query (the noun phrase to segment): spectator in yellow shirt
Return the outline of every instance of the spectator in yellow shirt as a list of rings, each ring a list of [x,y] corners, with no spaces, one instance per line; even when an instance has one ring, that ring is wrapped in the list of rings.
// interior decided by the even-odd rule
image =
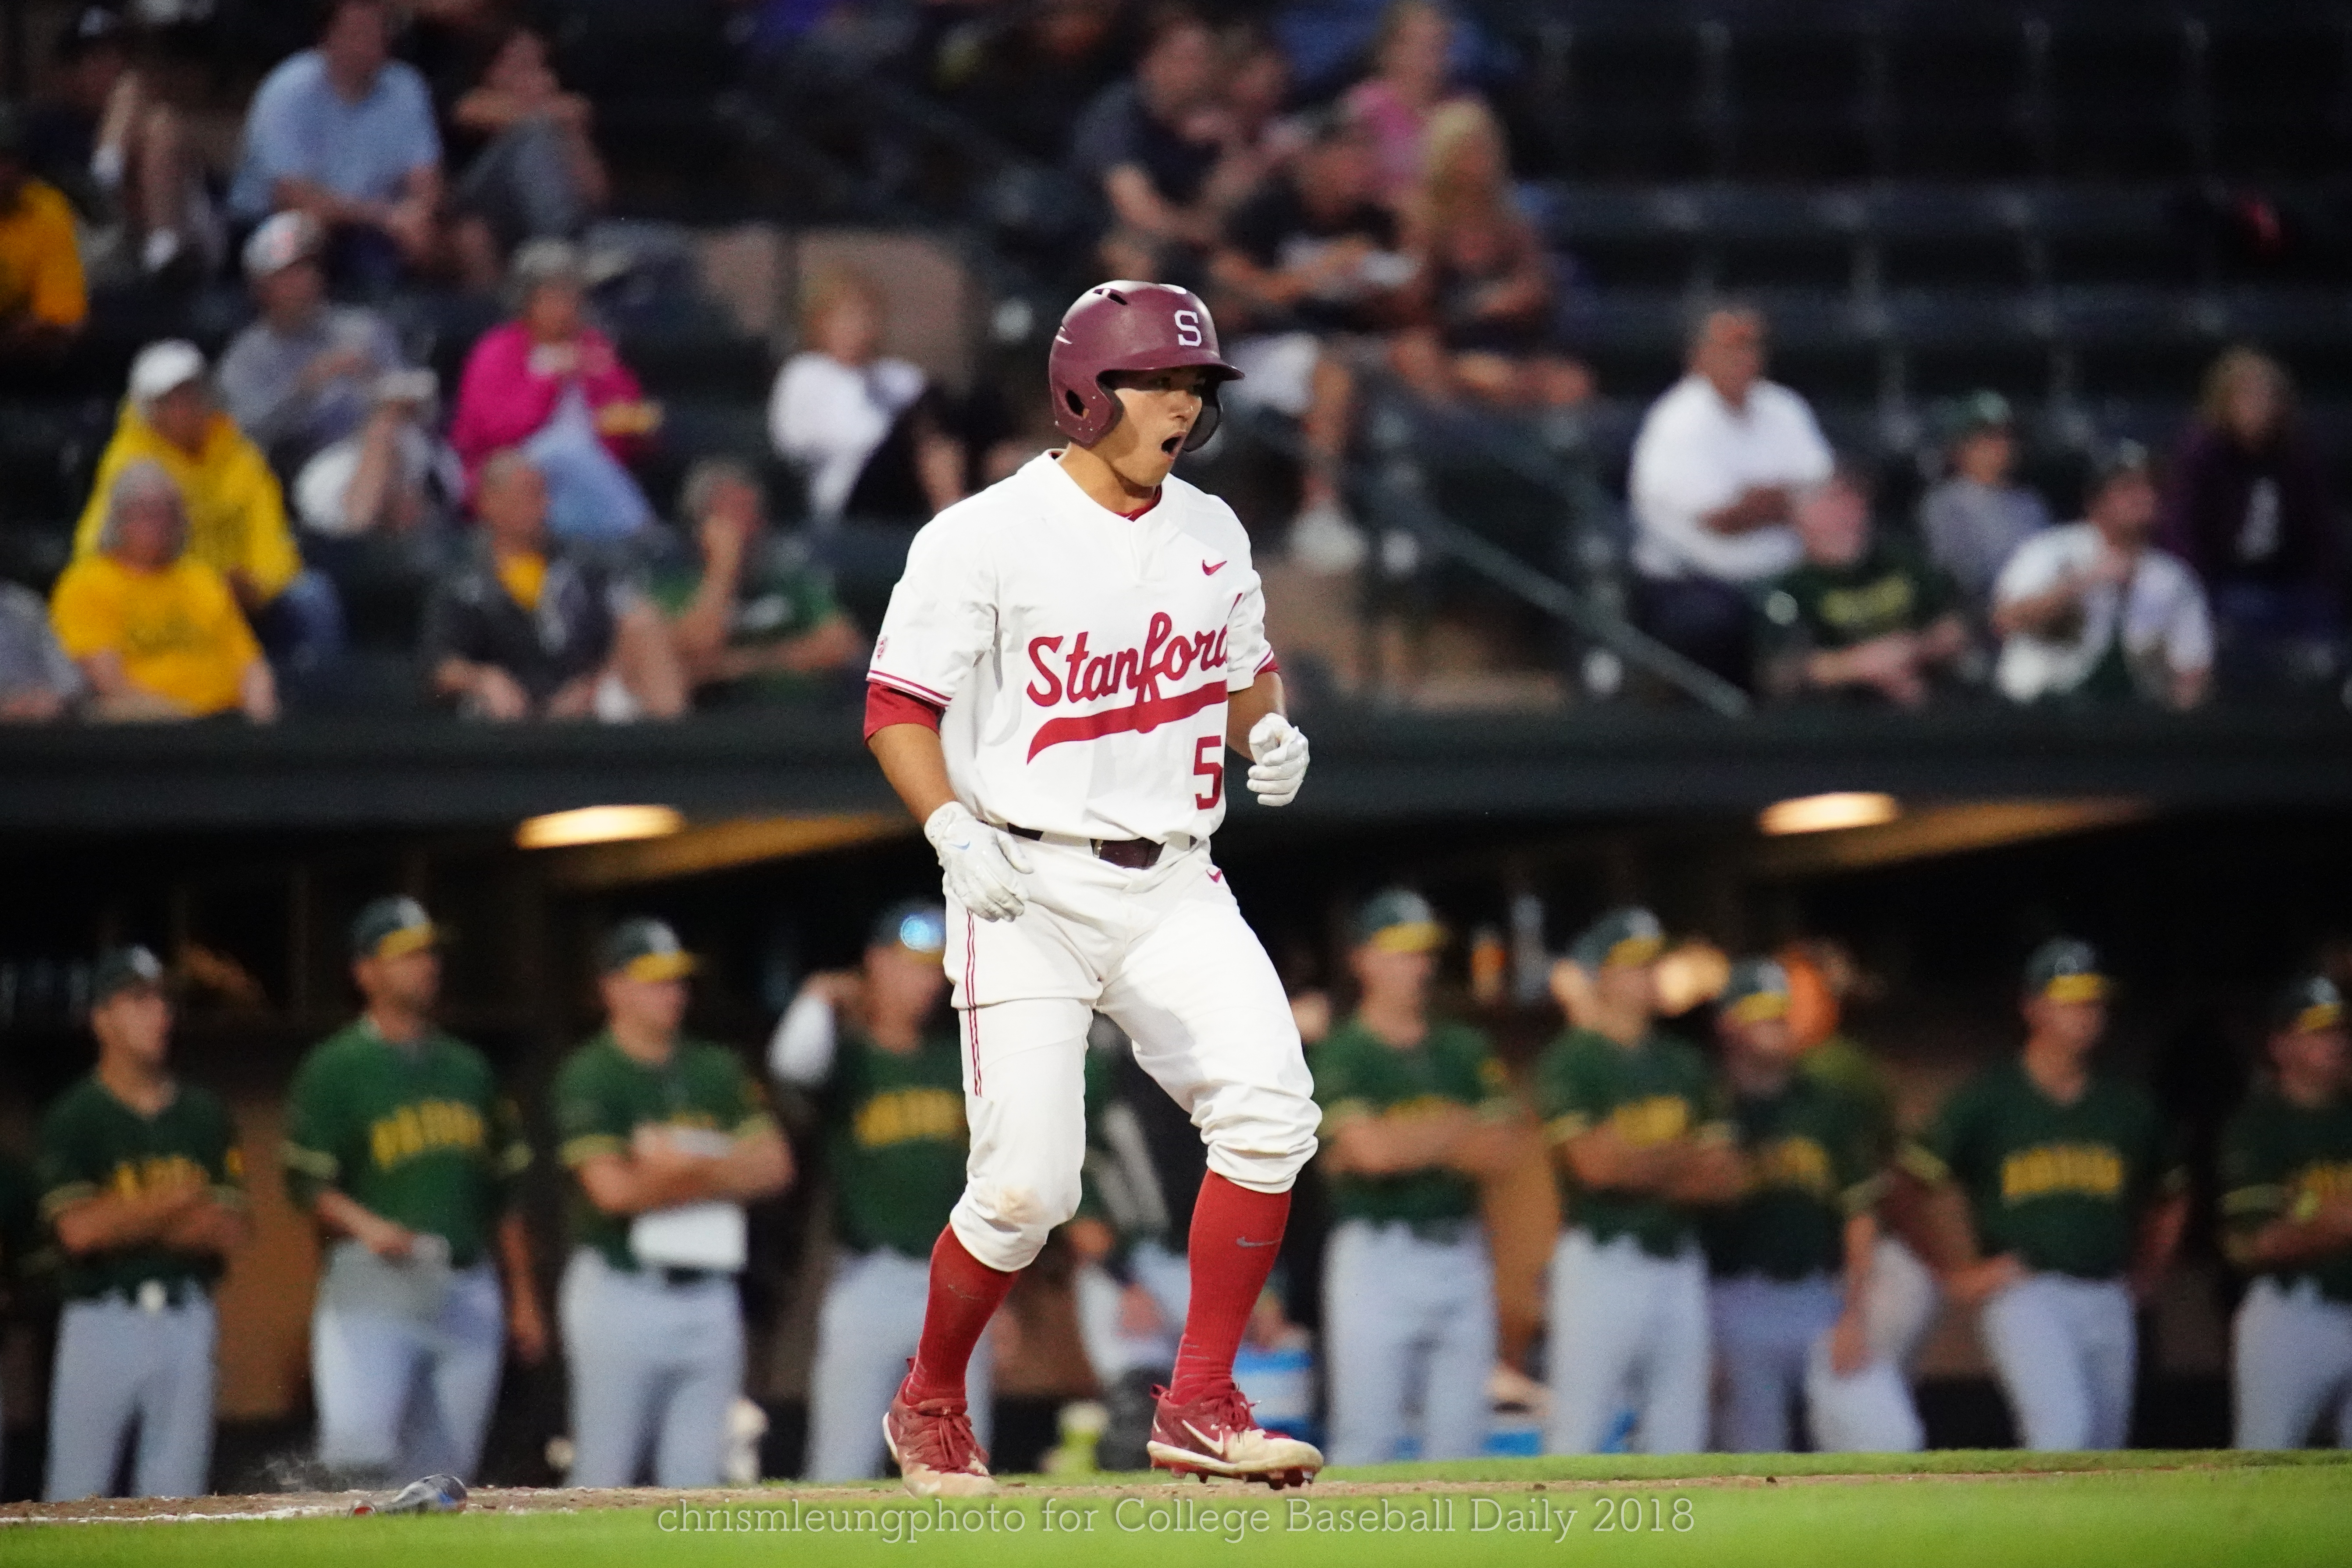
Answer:
[[[56,187],[31,175],[24,149],[23,122],[14,106],[0,102],[0,361],[17,364],[54,363],[79,337],[88,315],[87,295],[70,206]]]
[[[97,551],[73,562],[60,577],[52,595],[51,619],[60,644],[79,668],[95,696],[89,709],[94,718],[120,720],[186,719],[240,710],[255,723],[273,721],[278,714],[275,678],[225,578],[188,552],[189,526],[180,489],[160,463],[136,459],[120,469],[108,488]]]
[[[340,656],[343,642],[343,614],[333,583],[321,573],[305,570],[289,524],[280,486],[261,451],[215,404],[203,353],[187,342],[168,339],[143,348],[131,364],[129,389],[114,435],[101,457],[90,500],[77,529],[74,553],[79,560],[97,553],[114,479],[132,462],[157,464],[177,486],[187,526],[186,553],[222,576],[262,644],[296,681],[315,687]]]

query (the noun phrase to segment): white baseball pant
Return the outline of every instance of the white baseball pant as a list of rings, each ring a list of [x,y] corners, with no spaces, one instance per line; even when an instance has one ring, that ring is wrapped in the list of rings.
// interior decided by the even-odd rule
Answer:
[[[838,1252],[820,1310],[810,1392],[809,1433],[803,1479],[827,1482],[867,1479],[880,1475],[885,1453],[881,1426],[919,1343],[928,1294],[929,1262],[886,1248],[862,1253]],[[976,1437],[986,1447],[992,1422],[992,1341],[983,1334],[965,1373],[966,1398]]]
[[[2352,1448],[2352,1304],[2325,1298],[2315,1281],[2304,1278],[2288,1286],[2267,1275],[2252,1283],[2235,1318],[2233,1351],[2234,1446],[2240,1448],[2273,1450],[2297,1448],[2308,1444],[2315,1423],[2330,1415],[2337,1447]]]
[[[575,1487],[610,1488],[634,1485],[649,1447],[655,1484],[667,1488],[714,1487],[724,1483],[731,1408],[742,1390],[744,1342],[738,1287],[730,1274],[671,1285],[658,1270],[621,1271],[593,1248],[581,1247],[570,1258],[560,1288],[559,1310],[567,1357],[574,1457],[566,1481]]]
[[[1753,1453],[1790,1451],[1794,1434],[1790,1414],[1793,1396],[1802,1389],[1811,1447],[1822,1452],[1908,1452],[1924,1447],[1924,1433],[1898,1363],[1874,1347],[1871,1362],[1853,1374],[1840,1376],[1830,1366],[1830,1333],[1843,1309],[1843,1287],[1835,1277],[1823,1273],[1791,1282],[1753,1275],[1716,1280],[1709,1289],[1714,1359],[1717,1371],[1715,1447],[1723,1451]]]
[[[1941,1290],[1932,1271],[1906,1243],[1895,1237],[1881,1234],[1874,1249],[1869,1295],[1864,1315],[1874,1358],[1886,1360],[1907,1372],[1934,1324],[1941,1307]]]
[[[1548,1354],[1552,1401],[1546,1451],[1561,1455],[1600,1452],[1621,1412],[1630,1404],[1635,1412],[1634,1447],[1643,1453],[1700,1452],[1706,1438],[1709,1354],[1706,1264],[1695,1244],[1672,1258],[1653,1257],[1628,1236],[1601,1245],[1582,1227],[1570,1227],[1557,1242],[1550,1267]]]
[[[1494,1365],[1496,1332],[1492,1268],[1483,1233],[1474,1225],[1454,1242],[1423,1239],[1405,1224],[1347,1220],[1333,1229],[1325,1253],[1325,1348],[1329,1405],[1329,1462],[1335,1465],[1379,1464],[1402,1458],[1398,1444],[1413,1427],[1408,1413],[1418,1391],[1420,1458],[1433,1460],[1475,1458],[1483,1451],[1490,1418],[1486,1383]]]
[[[983,1265],[1009,1272],[1027,1267],[1055,1228],[1076,1214],[1085,1151],[1084,1057],[1093,1013],[1102,1011],[1131,1037],[1137,1060],[1189,1114],[1206,1142],[1208,1167],[1240,1186],[1265,1193],[1286,1192],[1314,1151],[1319,1113],[1284,987],[1202,842],[1164,851],[1160,865],[1139,871],[1111,866],[1083,847],[1033,841],[1023,846],[1036,870],[1024,879],[1028,907],[1015,920],[982,922],[950,900],[946,966],[961,1019],[970,1146],[966,1187],[949,1220],[961,1242]]]
[[[215,1414],[216,1316],[213,1301],[200,1290],[181,1305],[151,1311],[119,1294],[67,1302],[60,1315],[53,1375],[45,1499],[54,1502],[105,1494],[112,1484],[127,1430],[135,1423],[138,1432],[131,1478],[131,1496],[193,1497],[207,1491]]]
[[[476,1472],[499,1382],[505,1332],[502,1291],[494,1268],[486,1260],[462,1270],[387,1262],[346,1238],[331,1246],[314,1313],[311,1343],[313,1386],[320,1424],[320,1459],[332,1469],[411,1477],[445,1471],[470,1480]]]
[[[2031,1450],[2077,1451],[2121,1448],[2127,1438],[2136,1363],[2136,1324],[2132,1299],[2122,1281],[2084,1279],[2055,1273],[2034,1273],[1989,1300],[1979,1317],[1983,1342],[2009,1401],[2021,1447]]]

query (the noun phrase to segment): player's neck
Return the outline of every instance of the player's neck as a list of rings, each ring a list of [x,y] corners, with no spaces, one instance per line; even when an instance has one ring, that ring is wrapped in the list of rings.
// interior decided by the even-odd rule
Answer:
[[[1776,1096],[1787,1089],[1792,1076],[1792,1066],[1788,1060],[1755,1056],[1743,1051],[1732,1051],[1726,1054],[1726,1072],[1735,1090],[1745,1097],[1761,1099]]]
[[[914,1055],[921,1045],[921,1027],[919,1018],[877,1016],[866,1020],[866,1032],[870,1041],[878,1048],[894,1055]]]
[[[1650,1033],[1653,1018],[1646,1009],[1637,1006],[1613,1007],[1596,1002],[1588,1027],[1622,1047],[1630,1049],[1639,1046]]]
[[[1387,998],[1367,995],[1358,1008],[1358,1020],[1381,1043],[1402,1050],[1421,1045],[1428,1033],[1426,1009],[1412,998]]]
[[[2021,1058],[2028,1078],[2046,1094],[2062,1104],[2070,1104],[2085,1091],[2091,1076],[2087,1056],[2077,1053],[2063,1042],[2045,1041],[2038,1037],[2029,1037]]]
[[[167,1065],[145,1063],[122,1052],[102,1052],[95,1074],[101,1086],[119,1101],[143,1117],[152,1117],[166,1108],[174,1097],[175,1085]]]
[[[429,1028],[429,1022],[422,1011],[390,1003],[378,1002],[370,1004],[364,1016],[369,1026],[382,1039],[396,1047],[410,1047],[421,1042]]]
[[[1107,510],[1125,517],[1134,517],[1155,503],[1165,476],[1164,471],[1146,483],[1123,472],[1112,460],[1096,450],[1072,442],[1056,459],[1057,464],[1087,498]]]
[[[675,1047],[676,1032],[645,1026],[631,1020],[615,1017],[610,1020],[608,1027],[616,1046],[627,1056],[649,1065],[659,1066],[667,1062]]]

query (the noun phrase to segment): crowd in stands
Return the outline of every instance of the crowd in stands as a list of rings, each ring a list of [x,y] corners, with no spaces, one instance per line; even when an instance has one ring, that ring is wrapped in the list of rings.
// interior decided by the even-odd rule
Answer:
[[[276,713],[232,673],[251,640],[292,709],[335,702],[353,595],[405,576],[425,613],[419,681],[438,701],[474,716],[668,716],[701,701],[846,692],[865,635],[825,581],[844,520],[919,521],[1007,468],[1007,447],[917,364],[882,353],[889,307],[871,278],[835,269],[804,280],[796,342],[768,401],[769,454],[740,450],[672,509],[646,470],[665,441],[665,414],[597,319],[604,258],[581,242],[614,196],[589,100],[560,80],[546,37],[485,0],[333,0],[307,47],[268,68],[246,111],[233,166],[213,171],[123,13],[94,4],[70,16],[39,102],[0,109],[0,384],[26,386],[71,355],[95,299],[125,288],[173,298],[241,266],[252,315],[215,366],[177,336],[152,342],[132,366],[46,634],[17,594],[1,600],[0,714]],[[1092,0],[935,8],[930,91],[1026,155],[1066,167],[1099,206],[1085,271],[1182,282],[1210,298],[1241,380],[1229,399],[1297,458],[1296,505],[1258,542],[1311,574],[1410,576],[1426,552],[1391,525],[1360,517],[1364,432],[1381,405],[1508,426],[1555,454],[1576,446],[1597,392],[1621,400],[1653,389],[1601,385],[1568,328],[1574,262],[1554,249],[1515,177],[1503,121],[1479,89],[1475,34],[1433,0],[1329,7],[1321,23]],[[1916,511],[1878,503],[1884,465],[1832,447],[1799,387],[1768,378],[1771,325],[1760,309],[1719,298],[1696,312],[1684,377],[1653,404],[1633,443],[1617,549],[1633,624],[1685,659],[1768,700],[1869,702],[2135,700],[2186,709],[2220,691],[2333,690],[2347,672],[2341,525],[2284,367],[2252,347],[2222,354],[2172,451],[2092,441],[2080,521],[2064,523],[2019,469],[2024,441],[2006,398],[1988,389],[1947,408],[1934,480]],[[404,340],[386,302],[419,288],[506,302],[446,389]],[[744,5],[751,39],[784,47],[891,7]],[[805,482],[805,528],[768,531],[770,458]],[[121,517],[150,507],[178,521],[153,547],[125,548]],[[100,558],[117,581],[105,615],[65,609]],[[142,674],[159,649],[213,673],[163,690]],[[998,395],[1026,411],[1039,390],[1018,380]]]

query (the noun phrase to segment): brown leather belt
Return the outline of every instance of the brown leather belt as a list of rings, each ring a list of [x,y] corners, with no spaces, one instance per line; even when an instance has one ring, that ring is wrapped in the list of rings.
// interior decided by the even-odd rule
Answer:
[[[1094,854],[1103,861],[1127,869],[1147,869],[1155,865],[1164,847],[1160,841],[1138,838],[1089,840]],[[1009,825],[1007,830],[1015,836],[1034,841],[1042,841],[1045,837],[1043,831]]]

